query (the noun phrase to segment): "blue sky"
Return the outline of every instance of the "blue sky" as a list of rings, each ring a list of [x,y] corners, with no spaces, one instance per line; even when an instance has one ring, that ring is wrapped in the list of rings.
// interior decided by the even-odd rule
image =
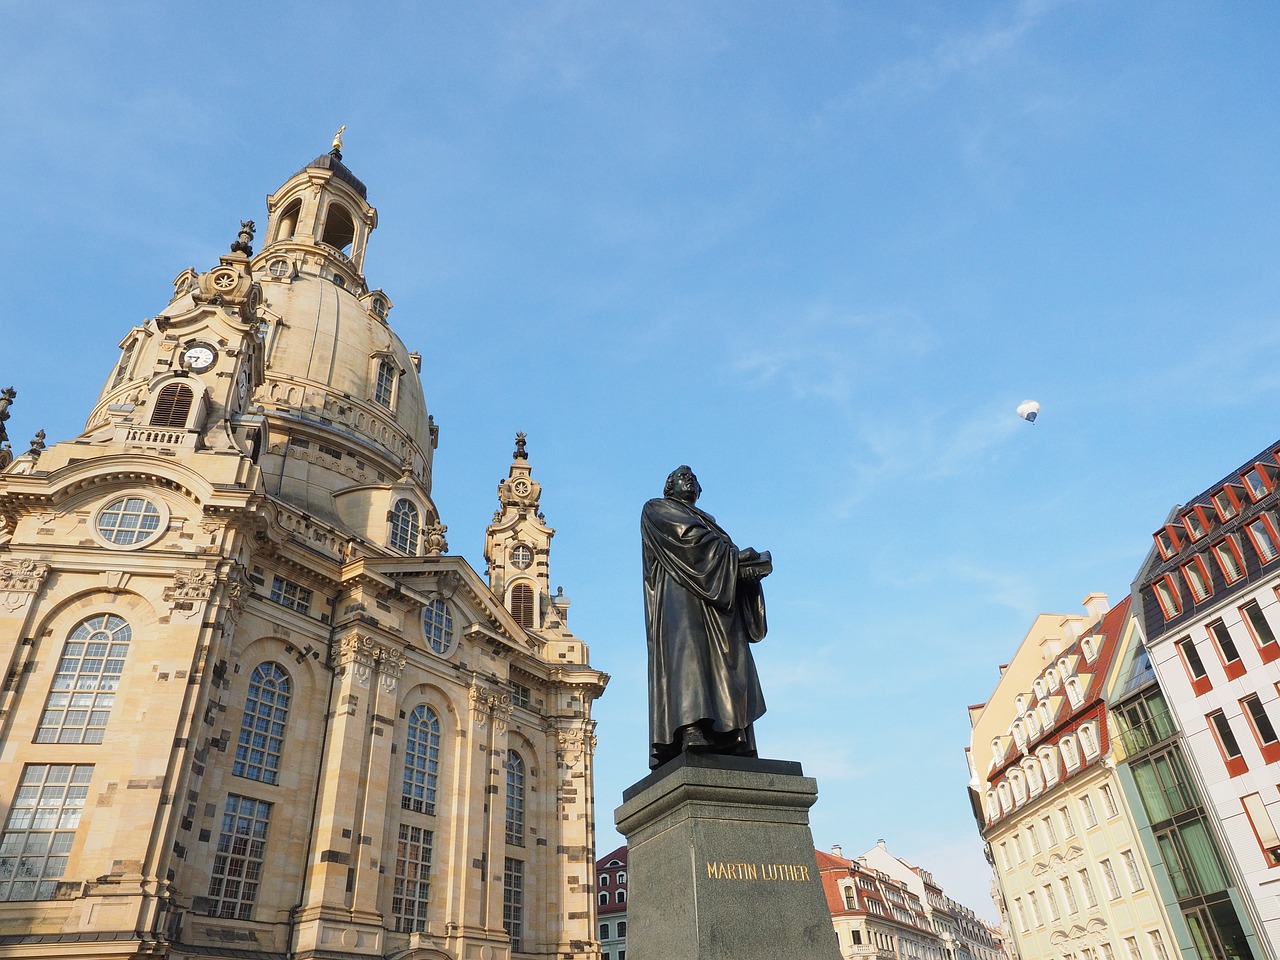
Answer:
[[[53,441],[78,433],[129,327],[162,309],[178,272],[213,265],[245,217],[265,223],[264,197],[347,127],[345,157],[381,213],[365,271],[393,299],[392,325],[423,358],[425,394],[442,431],[434,488],[453,550],[482,568],[483,533],[518,430],[524,430],[553,526],[552,578],[574,600],[570,623],[613,679],[597,710],[600,851],[613,847],[612,811],[625,787],[645,774],[645,670],[638,509],[680,462],[699,472],[706,506],[741,543],[773,551],[769,635],[757,652],[770,712],[757,727],[762,754],[801,760],[821,788],[812,819],[816,844],[858,853],[885,837],[891,852],[931,868],[950,894],[991,918],[986,869],[966,798],[967,704],[984,701],[1037,611],[1075,612],[1088,591],[1123,596],[1166,512],[1277,438],[1280,214],[1279,8],[1265,2],[661,3],[334,4],[0,3],[0,204],[8,227],[0,269],[0,379],[20,391],[9,427],[17,446],[42,427]],[[1035,427],[1013,414],[1027,397],[1044,405]]]

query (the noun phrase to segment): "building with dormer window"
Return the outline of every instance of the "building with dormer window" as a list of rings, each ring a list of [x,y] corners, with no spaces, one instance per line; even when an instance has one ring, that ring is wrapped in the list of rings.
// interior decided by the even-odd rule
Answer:
[[[245,222],[231,252],[207,270],[184,269],[160,313],[125,333],[82,433],[0,464],[0,844],[0,957],[202,957],[439,960],[526,957],[596,958],[592,704],[607,683],[567,624],[569,600],[548,590],[550,528],[544,522],[523,436],[500,489],[498,513],[486,536],[487,578],[447,551],[446,528],[431,492],[438,433],[419,380],[421,362],[389,325],[391,298],[365,281],[365,258],[378,215],[336,143],[268,196],[263,248],[253,253],[254,224]]]

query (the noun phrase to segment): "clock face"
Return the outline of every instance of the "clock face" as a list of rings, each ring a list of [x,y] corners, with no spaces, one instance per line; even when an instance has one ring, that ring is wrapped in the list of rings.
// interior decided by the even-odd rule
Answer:
[[[216,353],[211,346],[204,344],[193,344],[183,352],[182,359],[185,365],[190,369],[196,372],[201,372],[212,367],[216,359]]]

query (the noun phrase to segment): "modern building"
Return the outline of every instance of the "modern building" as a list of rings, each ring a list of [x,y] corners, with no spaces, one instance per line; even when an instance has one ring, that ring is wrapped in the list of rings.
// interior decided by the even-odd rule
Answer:
[[[973,806],[1001,891],[1001,908],[1020,957],[1071,960],[1169,960],[1176,939],[1117,770],[1107,698],[1117,667],[1117,651],[1129,617],[1129,599],[1108,611],[1106,596],[1092,593],[1085,600],[1085,615],[1040,615],[1022,642],[988,702],[971,707],[972,739],[969,753]]]
[[[627,934],[627,877],[628,849],[625,844],[598,859],[596,863],[596,893],[598,917],[598,937],[600,944],[602,960],[626,960]]]
[[[1154,545],[1133,585],[1133,599],[1151,669],[1157,677],[1164,705],[1182,733],[1185,758],[1208,812],[1206,837],[1215,832],[1226,857],[1218,859],[1207,843],[1161,833],[1159,842],[1178,884],[1178,898],[1202,957],[1242,956],[1250,939],[1245,914],[1261,935],[1258,942],[1272,957],[1280,955],[1280,739],[1276,726],[1280,721],[1280,600],[1276,594],[1280,579],[1280,445],[1269,446],[1216,483],[1173,509],[1154,537]]]
[[[263,248],[254,254],[252,222],[215,266],[181,271],[162,310],[103,350],[105,383],[80,435],[16,457],[0,474],[0,902],[0,957],[468,958],[597,958],[594,862],[592,703],[607,683],[567,625],[568,599],[549,590],[550,539],[522,434],[498,494],[497,513],[484,538],[487,578],[447,551],[446,529],[431,493],[438,430],[424,400],[419,364],[389,325],[392,298],[365,280],[365,257],[378,215],[336,144],[268,196]]]

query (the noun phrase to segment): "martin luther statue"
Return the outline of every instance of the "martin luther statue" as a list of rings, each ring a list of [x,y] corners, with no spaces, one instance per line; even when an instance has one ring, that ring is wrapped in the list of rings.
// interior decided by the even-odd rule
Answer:
[[[668,476],[663,497],[646,502],[641,520],[646,623],[649,660],[650,768],[656,768],[684,751],[755,757],[757,753],[752,725],[766,710],[750,646],[765,637],[766,623],[761,579],[772,571],[770,554],[749,548],[739,550],[712,516],[694,506],[702,490],[689,466],[680,466]]]

